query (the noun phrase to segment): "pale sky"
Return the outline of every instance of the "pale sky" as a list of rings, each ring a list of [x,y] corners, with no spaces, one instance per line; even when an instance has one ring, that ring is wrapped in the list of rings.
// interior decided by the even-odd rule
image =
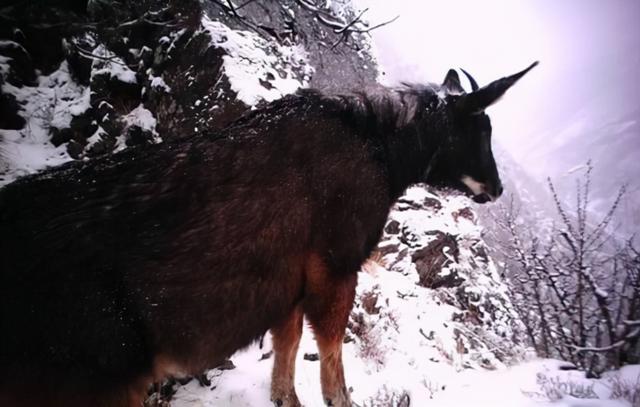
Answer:
[[[358,0],[363,7],[369,7],[368,18],[374,23],[400,15],[396,22],[376,30],[372,33],[387,84],[403,81],[418,82],[440,82],[448,69],[462,67],[472,74],[481,85],[524,68],[537,59],[541,63],[509,91],[500,102],[487,111],[492,117],[495,138],[517,159],[526,164],[529,158],[539,165],[559,160],[548,153],[554,144],[563,144],[558,137],[573,137],[605,121],[627,120],[630,114],[640,120],[640,87],[637,83],[640,75],[640,1],[632,0],[482,0],[449,0],[445,1],[409,0]],[[545,170],[537,168],[540,176]],[[640,147],[636,139],[634,147]]]
[[[515,85],[498,103],[487,110],[492,120],[494,140],[513,158],[518,165],[545,189],[546,178],[551,176],[565,202],[574,202],[575,183],[580,173],[571,170],[591,159],[594,166],[590,210],[597,214],[606,213],[621,185],[627,184],[627,198],[623,201],[622,210],[629,233],[635,233],[640,223],[640,76],[640,0],[356,0],[361,8],[369,7],[368,19],[375,24],[400,15],[398,21],[371,32],[380,67],[385,73],[383,82],[390,85],[402,82],[441,82],[449,68],[463,68],[472,74],[481,86],[501,77],[515,73],[538,59],[541,63]],[[498,152],[495,156],[499,164],[504,161]],[[513,174],[502,174],[504,180]],[[463,86],[469,87],[462,75]]]

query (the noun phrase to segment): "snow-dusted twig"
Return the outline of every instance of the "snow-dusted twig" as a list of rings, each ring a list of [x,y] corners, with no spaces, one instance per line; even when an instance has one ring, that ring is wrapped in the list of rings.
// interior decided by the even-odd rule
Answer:
[[[115,55],[108,57],[97,55],[91,51],[84,49],[77,44],[74,44],[74,48],[78,51],[78,55],[88,59],[95,60],[99,60],[124,66],[129,67],[126,63],[120,61],[118,56]]]
[[[367,33],[384,26],[392,23],[398,19],[399,15],[391,19],[375,25],[369,28],[362,19],[368,8],[362,11],[358,14],[350,21],[346,22],[341,18],[318,6],[308,0],[296,0],[296,2],[303,9],[313,14],[317,21],[331,29],[334,33],[339,35],[339,38],[330,46],[331,50],[340,44],[347,41],[350,36],[354,33]]]

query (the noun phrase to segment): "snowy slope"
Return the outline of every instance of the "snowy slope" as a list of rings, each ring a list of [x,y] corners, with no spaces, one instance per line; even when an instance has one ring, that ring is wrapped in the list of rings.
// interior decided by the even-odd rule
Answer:
[[[7,82],[0,81],[2,93],[12,95],[20,106],[19,114],[26,122],[23,128],[19,130],[7,129],[0,129],[0,186],[13,180],[18,176],[34,172],[49,166],[59,165],[71,159],[66,150],[66,146],[54,146],[50,140],[49,131],[51,127],[68,127],[72,117],[81,114],[89,108],[89,89],[72,80],[66,62],[63,62],[57,70],[49,75],[42,75],[38,77],[35,86],[27,86],[17,87]],[[9,66],[8,61],[4,63],[0,59],[0,75],[4,72],[9,72]]]

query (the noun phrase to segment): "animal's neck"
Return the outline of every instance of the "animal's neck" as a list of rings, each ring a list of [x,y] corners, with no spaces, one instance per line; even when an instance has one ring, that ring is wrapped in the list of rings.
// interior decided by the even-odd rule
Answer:
[[[394,200],[401,196],[407,188],[413,184],[420,182],[424,182],[426,174],[429,170],[430,165],[435,164],[433,161],[439,147],[440,139],[437,134],[422,133],[417,127],[409,128],[399,129],[394,133],[383,135],[387,148],[387,154],[386,161],[389,177],[391,195]]]
[[[446,118],[446,105],[434,94],[430,97],[420,96],[409,93],[392,93],[386,98],[372,98],[367,113],[371,117],[369,122],[375,124],[371,132],[380,144],[383,152],[382,161],[386,167],[389,178],[391,198],[395,200],[412,184],[425,181],[427,173],[431,167],[436,164],[438,150],[442,147],[446,139],[448,126]]]

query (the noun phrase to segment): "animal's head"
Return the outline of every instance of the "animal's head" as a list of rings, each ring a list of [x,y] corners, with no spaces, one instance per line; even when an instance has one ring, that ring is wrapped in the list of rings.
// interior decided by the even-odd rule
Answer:
[[[537,64],[536,62],[523,71],[497,80],[481,88],[471,76],[463,70],[472,86],[472,92],[466,93],[461,86],[459,77],[455,70],[449,70],[440,89],[445,93],[448,130],[432,160],[432,165],[426,175],[428,183],[452,187],[472,196],[475,202],[483,203],[497,199],[502,193],[503,189],[491,148],[491,136],[492,130],[489,117],[484,113],[485,109],[494,103],[518,80]]]

